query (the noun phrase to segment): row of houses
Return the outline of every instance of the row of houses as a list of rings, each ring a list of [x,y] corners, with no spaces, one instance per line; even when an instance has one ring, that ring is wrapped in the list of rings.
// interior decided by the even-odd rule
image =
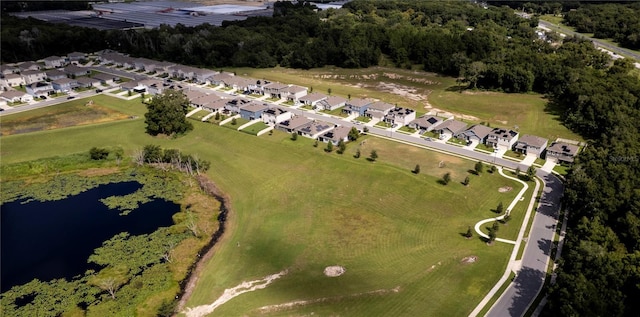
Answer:
[[[87,58],[87,54],[80,52],[73,52],[63,56],[50,56],[43,59],[41,64],[33,61],[28,61],[13,65],[4,64],[0,66],[0,75],[19,74],[28,71],[39,71],[49,69],[60,68],[69,65],[77,65],[78,62]]]

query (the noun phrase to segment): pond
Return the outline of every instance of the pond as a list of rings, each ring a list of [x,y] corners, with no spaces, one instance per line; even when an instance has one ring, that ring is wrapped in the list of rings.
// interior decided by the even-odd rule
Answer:
[[[160,199],[138,206],[140,207],[124,216],[117,210],[109,210],[99,199],[130,194],[143,186],[137,182],[123,182],[103,185],[63,200],[43,202],[12,202],[1,205],[0,258],[2,293],[14,286],[24,284],[36,278],[43,281],[61,278],[70,279],[94,267],[86,262],[89,257],[98,246],[118,233],[127,232],[132,235],[149,234],[161,227],[167,227],[173,224],[172,215],[180,210],[180,205]]]

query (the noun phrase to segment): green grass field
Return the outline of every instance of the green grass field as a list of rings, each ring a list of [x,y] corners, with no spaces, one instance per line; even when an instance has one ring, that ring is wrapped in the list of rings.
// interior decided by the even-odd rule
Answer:
[[[469,123],[487,122],[494,126],[513,128],[518,127],[521,133],[537,135],[553,140],[559,137],[577,140],[583,140],[580,136],[572,132],[561,124],[557,111],[552,107],[547,105],[547,101],[541,94],[511,94],[495,92],[473,91],[460,92],[454,78],[425,72],[382,67],[375,67],[364,69],[345,69],[329,67],[307,70],[299,70],[276,67],[265,69],[239,68],[229,69],[239,75],[312,87],[314,92],[326,93],[330,87],[333,94],[345,97],[379,99],[398,106],[411,108],[422,113],[432,109],[450,112],[459,118],[465,116],[463,120]]]
[[[314,303],[271,313],[275,315],[310,315],[391,316],[448,316],[467,315],[500,277],[513,246],[499,243],[489,247],[476,236],[469,241],[460,235],[479,220],[496,216],[491,210],[501,201],[508,205],[520,188],[519,184],[495,174],[471,175],[471,185],[466,187],[461,184],[475,162],[372,137],[366,137],[348,145],[345,154],[325,153],[322,147],[313,147],[313,141],[302,137],[293,142],[287,134],[277,131],[272,135],[258,137],[206,123],[194,122],[194,130],[182,138],[155,138],[144,134],[144,107],[140,104],[125,104],[119,100],[111,105],[114,109],[141,116],[136,119],[23,134],[2,137],[1,157],[4,163],[8,163],[86,151],[92,147],[122,146],[128,156],[148,143],[196,154],[212,163],[208,174],[232,199],[227,231],[217,246],[215,256],[207,263],[187,307],[212,303],[228,288],[287,269],[289,273],[264,289],[242,295],[219,307],[215,313],[222,316],[263,315],[259,307],[301,300],[321,300]],[[329,265],[343,265],[348,271],[337,279],[325,277],[322,270]],[[515,218],[498,232],[499,237],[512,238],[512,228],[520,227]],[[445,187],[437,182],[445,172],[451,172],[452,182]],[[478,256],[478,262],[471,264],[460,263],[465,256]],[[376,163],[365,160],[373,149],[380,155]],[[499,193],[498,187],[513,186],[511,192]],[[421,174],[410,173],[417,163],[421,166]],[[352,157],[358,148],[363,157]],[[10,122],[14,117],[6,116],[2,122]]]

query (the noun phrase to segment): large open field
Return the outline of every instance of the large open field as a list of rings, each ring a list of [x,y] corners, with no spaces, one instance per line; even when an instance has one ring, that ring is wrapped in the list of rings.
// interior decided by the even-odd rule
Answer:
[[[233,69],[238,75],[302,85],[313,88],[314,92],[328,93],[329,88],[332,94],[348,97],[375,98],[400,106],[414,109],[420,114],[430,111],[436,112],[440,115],[450,114],[469,123],[487,122],[494,126],[513,128],[517,127],[521,133],[538,135],[554,140],[558,137],[579,140],[583,139],[562,125],[556,113],[547,104],[547,100],[540,94],[509,94],[496,92],[468,91],[460,92],[454,78],[425,72],[381,67],[375,67],[364,69],[344,69],[329,67],[307,70],[290,69],[277,67],[266,69],[240,68]]]
[[[228,223],[228,229],[199,280],[187,307],[213,303],[227,289],[246,281],[258,279],[285,270],[289,272],[264,289],[244,294],[217,308],[214,315],[227,316],[258,315],[311,315],[388,316],[409,315],[432,316],[460,316],[468,314],[498,279],[504,270],[512,246],[503,244],[488,246],[478,238],[464,239],[461,234],[478,221],[495,215],[491,211],[499,201],[511,201],[521,185],[496,175],[471,176],[471,186],[465,187],[460,183],[473,167],[474,162],[371,137],[349,145],[346,154],[325,153],[322,146],[313,147],[313,141],[303,138],[291,141],[288,134],[278,132],[258,137],[206,123],[193,122],[195,129],[185,137],[175,139],[153,138],[145,134],[143,118],[104,123],[1,137],[3,164],[48,156],[87,151],[92,147],[122,146],[128,155],[146,144],[158,144],[165,148],[176,148],[211,161],[209,175],[231,198],[232,211]],[[132,114],[142,114],[145,108],[138,103],[124,105],[115,103],[112,108]],[[343,265],[347,272],[340,277],[330,278],[323,275],[323,268],[332,265]],[[259,310],[264,306],[287,303],[298,300],[312,301],[306,304],[284,309]],[[437,181],[446,172],[451,172],[453,181],[445,187]],[[365,159],[374,148],[380,156],[375,163]],[[467,256],[478,256],[477,262],[470,264],[461,262]],[[502,186],[511,186],[514,190],[503,194],[497,191]],[[415,175],[409,171],[420,163],[422,173]],[[363,157],[357,159],[352,156],[360,145]],[[512,230],[501,230],[497,236],[510,235]],[[6,116],[2,122],[12,122],[12,116]]]

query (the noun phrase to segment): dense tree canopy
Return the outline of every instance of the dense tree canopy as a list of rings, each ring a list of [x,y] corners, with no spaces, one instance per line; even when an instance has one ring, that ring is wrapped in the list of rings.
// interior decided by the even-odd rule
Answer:
[[[161,94],[155,96],[147,106],[148,111],[145,115],[146,130],[148,134],[155,135],[161,134],[168,135],[183,134],[191,130],[193,127],[191,123],[187,121],[186,117],[189,107],[189,101],[185,95],[180,91],[169,89]]]

